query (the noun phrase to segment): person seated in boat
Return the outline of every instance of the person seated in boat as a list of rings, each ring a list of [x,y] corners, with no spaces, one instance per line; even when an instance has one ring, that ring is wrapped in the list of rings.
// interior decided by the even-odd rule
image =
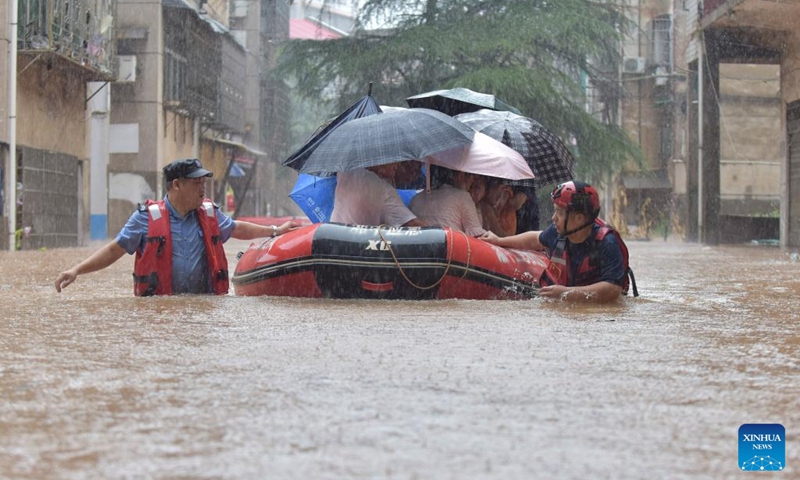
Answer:
[[[265,226],[230,218],[205,196],[205,179],[214,175],[204,168],[198,159],[175,160],[163,168],[167,193],[162,201],[148,201],[134,212],[116,238],[70,269],[59,273],[54,285],[58,292],[75,281],[78,276],[106,268],[126,254],[136,254],[134,268],[134,293],[139,296],[162,295],[188,293],[204,293],[225,294],[228,290],[228,265],[222,245],[231,237],[245,240],[263,237],[273,237],[296,229],[301,225],[291,220],[279,226]]]
[[[510,197],[500,211],[497,217],[498,223],[505,237],[516,234],[517,228],[517,213],[527,201],[527,196],[521,191],[514,190]]]
[[[392,184],[399,167],[399,162],[337,173],[337,183],[334,199],[334,205],[330,222],[358,225],[387,225],[395,227],[406,226],[426,226],[405,205]]]
[[[419,192],[411,201],[409,207],[412,212],[425,223],[449,228],[463,232],[471,236],[479,236],[485,233],[478,218],[477,210],[469,191],[475,176],[472,174],[436,166],[432,166],[432,178],[435,177],[439,186],[430,192]]]
[[[570,181],[557,186],[551,196],[554,206],[553,223],[543,231],[532,231],[501,238],[489,231],[479,238],[502,247],[537,250],[547,250],[550,257],[550,264],[540,280],[539,296],[578,302],[606,303],[615,300],[628,291],[629,279],[634,279],[629,268],[627,247],[618,233],[613,227],[598,218],[600,207],[599,197],[596,190],[589,184],[577,181]],[[633,281],[634,296],[638,295]]]
[[[540,214],[536,189],[534,186],[515,186],[514,189],[525,194],[527,201],[516,211],[516,227],[515,234],[531,231],[540,230]]]
[[[481,210],[478,207],[481,201],[485,198],[488,181],[487,177],[480,175],[474,175],[473,182],[468,190],[476,207],[479,221],[483,226],[483,219]]]
[[[477,207],[480,212],[482,220],[482,225],[485,230],[494,232],[497,236],[504,237],[512,234],[515,232],[507,232],[501,223],[500,216],[507,203],[513,197],[513,189],[508,185],[503,183],[498,179],[490,179],[487,184],[486,194],[482,200],[478,203]]]
[[[417,190],[425,188],[425,180],[422,174],[422,162],[415,160],[410,160],[408,161],[398,162],[398,166],[392,184],[397,189]]]

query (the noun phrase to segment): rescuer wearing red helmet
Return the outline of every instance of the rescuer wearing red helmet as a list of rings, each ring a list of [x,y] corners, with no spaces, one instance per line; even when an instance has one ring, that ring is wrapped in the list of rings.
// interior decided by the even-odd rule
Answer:
[[[554,206],[553,223],[543,231],[531,231],[503,238],[488,232],[480,238],[490,243],[505,247],[522,249],[547,250],[550,256],[550,264],[540,280],[539,296],[574,301],[601,303],[615,300],[622,294],[627,293],[629,282],[633,277],[628,264],[628,250],[617,231],[598,217],[600,206],[599,196],[595,188],[584,182],[570,181],[561,184],[555,188],[551,196]],[[636,286],[633,281],[633,294],[637,296]]]

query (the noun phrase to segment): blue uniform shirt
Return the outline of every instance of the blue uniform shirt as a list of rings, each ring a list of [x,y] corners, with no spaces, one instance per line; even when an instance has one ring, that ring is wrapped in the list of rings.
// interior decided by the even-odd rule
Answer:
[[[598,282],[603,281],[618,285],[621,285],[626,274],[623,261],[622,252],[614,236],[608,234],[600,244],[600,260]],[[579,244],[574,244],[568,241],[566,247],[570,260],[570,279],[574,279],[580,265],[589,254],[591,245],[596,234],[599,229],[599,225],[593,224],[590,238]],[[539,234],[539,242],[548,249],[551,255],[555,248],[559,237],[555,224],[551,225]]]
[[[196,217],[196,211],[191,211],[182,217],[178,214],[166,196],[165,203],[169,212],[173,254],[172,259],[173,270],[172,285],[173,294],[188,293],[209,293],[211,289],[210,277],[207,273],[207,263],[203,238],[203,233]],[[116,242],[130,254],[134,254],[137,250],[141,252],[144,248],[147,235],[149,213],[136,210],[116,237]],[[235,225],[232,219],[217,209],[216,214],[220,229],[220,240],[224,243],[230,238]]]

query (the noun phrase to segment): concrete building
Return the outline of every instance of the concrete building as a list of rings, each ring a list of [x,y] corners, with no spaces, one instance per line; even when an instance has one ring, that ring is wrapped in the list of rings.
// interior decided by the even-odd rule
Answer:
[[[11,125],[16,126],[17,202],[15,227],[21,234],[21,248],[70,246],[114,236],[140,201],[163,196],[161,167],[176,158],[199,157],[215,174],[206,191],[224,208],[235,208],[234,215],[280,214],[290,202],[275,184],[276,164],[284,157],[288,136],[288,92],[283,82],[271,77],[277,43],[289,37],[289,0],[162,0],[153,4],[127,0],[97,2],[58,0],[19,0],[16,88],[17,116],[9,118],[11,68],[0,68],[0,141],[3,147],[2,182],[3,219],[1,244],[6,248],[13,239],[8,231],[10,162],[9,149]],[[10,41],[8,9],[0,10],[0,37]],[[11,65],[5,48],[0,53],[2,65]],[[236,203],[226,201],[233,191]]]
[[[779,201],[761,206],[759,210],[771,212],[766,217],[774,217],[773,211],[779,210],[777,235],[783,247],[800,247],[800,149],[793,147],[798,140],[800,101],[797,67],[800,62],[800,38],[796,27],[800,18],[800,6],[797,2],[752,0],[706,0],[697,12],[697,33],[691,40],[687,55],[690,79],[689,103],[698,107],[689,111],[689,131],[698,131],[690,137],[687,189],[697,201],[690,203],[689,214],[698,218],[697,237],[708,243],[727,241],[741,235],[741,230],[732,230],[727,221],[734,207],[729,194],[731,184],[750,189],[743,193],[763,205],[768,196],[779,196]],[[719,93],[736,100],[727,102],[715,101]]]
[[[79,244],[84,240],[91,205],[88,193],[92,136],[98,133],[93,127],[102,122],[103,112],[91,113],[107,95],[108,88],[98,88],[115,79],[114,17],[116,1],[101,2],[56,0],[45,1],[18,0],[16,67],[12,67],[7,48],[0,50],[0,141],[2,145],[2,189],[3,215],[0,242],[3,248],[9,248],[9,191],[16,190],[16,216],[13,227],[21,233],[17,236],[22,248],[58,247]],[[10,9],[2,8],[0,12],[0,35],[5,45],[11,43]],[[16,163],[16,185],[9,185],[10,171]],[[9,152],[12,128],[16,152]],[[16,117],[8,110],[16,102]],[[99,82],[93,90],[89,82]]]
[[[629,3],[629,17],[638,27],[623,46],[621,123],[645,154],[648,164],[641,168],[633,166],[621,175],[620,182],[627,204],[620,207],[628,223],[652,235],[655,222],[686,239],[708,243],[743,242],[758,239],[780,239],[781,245],[797,245],[800,234],[793,232],[791,218],[797,217],[800,206],[791,196],[790,151],[786,137],[792,129],[790,107],[800,94],[785,77],[797,59],[797,39],[790,28],[800,9],[788,2],[741,1],[645,0]]]
[[[315,39],[339,38],[351,34],[354,30],[359,8],[359,0],[297,0],[292,3],[291,15],[296,33],[292,38]],[[310,26],[319,32],[312,37],[309,31]]]
[[[113,235],[125,222],[136,202],[146,198],[162,196],[161,167],[176,158],[197,157],[215,174],[207,190],[216,202],[236,216],[269,214],[280,201],[272,195],[275,163],[280,157],[276,152],[285,140],[285,92],[268,76],[274,55],[274,41],[288,37],[288,0],[264,0],[260,2],[216,0],[164,0],[155,4],[144,4],[131,0],[120,0],[118,8],[118,51],[120,58],[131,59],[135,67],[134,81],[115,83],[112,90],[109,178],[109,235]],[[131,192],[130,184],[139,186],[139,192]],[[227,200],[232,193],[236,203]]]

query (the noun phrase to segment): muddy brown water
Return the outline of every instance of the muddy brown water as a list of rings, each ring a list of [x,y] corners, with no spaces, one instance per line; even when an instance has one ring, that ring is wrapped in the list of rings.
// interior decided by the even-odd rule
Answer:
[[[745,423],[781,423],[786,429],[786,469],[775,478],[800,478],[800,264],[778,248],[747,246],[704,247],[693,243],[631,242],[632,261],[642,296],[609,306],[571,306],[549,300],[420,302],[185,296],[141,299],[131,296],[132,256],[103,271],[83,276],[59,295],[52,286],[56,275],[98,247],[0,254],[0,478],[298,478],[500,479],[521,478],[754,478],[737,468],[738,427]],[[233,270],[234,254],[248,244],[240,242],[227,245]]]

